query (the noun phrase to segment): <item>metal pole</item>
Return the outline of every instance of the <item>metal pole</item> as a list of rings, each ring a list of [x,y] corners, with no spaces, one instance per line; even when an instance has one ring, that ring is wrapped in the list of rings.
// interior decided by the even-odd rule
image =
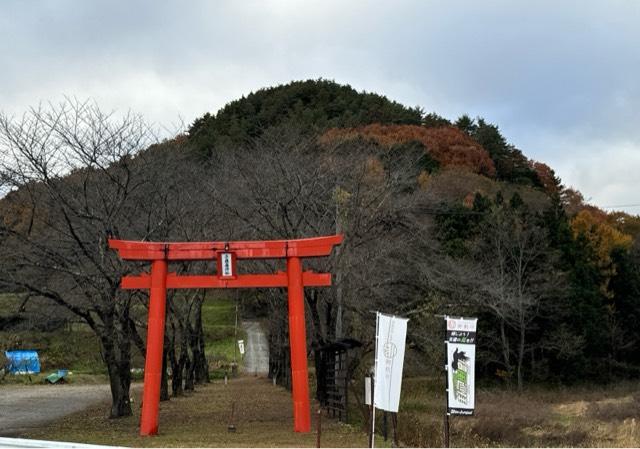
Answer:
[[[372,381],[371,390],[371,404],[372,408],[371,425],[370,447],[374,449],[375,441],[375,377],[377,370],[377,362],[378,364],[377,355],[378,342],[379,328],[379,315],[376,311],[376,330],[374,350],[374,372],[371,377]]]
[[[228,426],[228,432],[236,432],[235,419],[235,404],[236,406],[235,400],[232,404],[231,413]]]
[[[162,370],[166,301],[166,286],[167,260],[153,260],[151,268],[151,281],[147,330],[147,346],[146,350],[142,408],[140,426],[140,436],[156,435],[158,431],[158,419]]]
[[[322,410],[320,407],[317,411],[317,436],[316,447],[319,448],[321,447],[321,433],[322,425],[321,427],[322,417]]]
[[[450,447],[449,438],[449,415],[448,411],[447,411],[444,416],[444,445],[445,449]]]
[[[237,349],[238,343],[237,335],[238,325],[238,305],[237,290],[236,292],[235,317],[234,336],[234,365],[238,366],[237,365],[237,353],[238,347]]]
[[[289,333],[290,345],[291,371],[294,424],[294,432],[309,432],[311,428],[308,376],[306,340],[306,333],[304,303],[304,295],[302,273],[302,263],[300,257],[287,257],[288,292]]]
[[[448,345],[446,337],[446,322],[447,318],[445,315],[444,338],[444,345],[445,349],[444,354],[444,365],[445,383],[446,387],[445,391],[446,401],[446,407],[444,415],[444,447],[449,449],[450,445],[450,441],[449,400],[449,395],[448,356]]]
[[[375,438],[375,405],[373,397],[374,397],[374,391],[375,387],[374,380],[374,376],[372,376],[372,384],[371,389],[372,393],[371,416],[370,442],[370,448],[374,448]]]

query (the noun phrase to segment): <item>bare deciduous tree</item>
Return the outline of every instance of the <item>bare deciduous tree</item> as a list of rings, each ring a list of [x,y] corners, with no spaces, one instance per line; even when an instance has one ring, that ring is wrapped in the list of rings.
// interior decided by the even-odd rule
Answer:
[[[0,266],[0,283],[11,288],[26,291],[33,297],[53,302],[71,311],[85,322],[98,336],[109,376],[113,401],[111,417],[132,414],[129,401],[131,342],[143,346],[136,324],[136,319],[130,306],[136,295],[119,290],[119,281],[124,269],[107,248],[106,240],[116,229],[135,226],[137,195],[145,179],[132,163],[133,156],[153,142],[153,135],[140,117],[130,114],[118,117],[103,113],[94,103],[68,100],[61,104],[32,109],[19,120],[0,115],[0,145],[2,156],[2,178],[16,190],[2,200],[2,219],[0,232],[5,243]]]
[[[483,293],[480,297],[481,304],[489,309],[497,317],[500,324],[500,339],[502,347],[503,361],[508,372],[513,372],[512,354],[515,354],[515,368],[518,390],[523,387],[523,367],[525,354],[527,350],[527,334],[533,321],[540,316],[541,301],[555,295],[560,295],[560,274],[555,267],[556,256],[550,248],[546,231],[535,222],[535,217],[519,210],[512,210],[505,207],[496,207],[486,220],[477,249],[476,258],[481,262],[483,280],[479,290]],[[506,326],[516,331],[515,349],[511,346]]]
[[[392,261],[402,260],[404,250],[410,245],[411,235],[406,228],[406,217],[413,201],[412,190],[417,190],[419,173],[416,169],[416,161],[422,154],[396,152],[364,141],[319,145],[314,137],[302,136],[291,127],[273,129],[246,148],[218,149],[207,188],[220,222],[228,227],[217,227],[232,238],[263,239],[296,238],[331,234],[338,230],[345,235],[344,243],[329,259],[306,262],[309,268],[334,273],[334,289],[307,289],[305,297],[311,347],[315,354],[317,373],[321,376],[319,348],[346,335],[369,339],[372,329],[369,311],[382,303],[387,311],[393,307],[394,300],[401,303],[405,293],[398,294],[403,287],[409,267]],[[273,311],[269,316],[276,321],[270,325],[272,341],[282,345],[286,338],[285,312],[286,304],[282,292],[274,291],[267,294]],[[277,264],[255,265],[266,272],[283,267]],[[273,357],[278,348],[272,347]]]

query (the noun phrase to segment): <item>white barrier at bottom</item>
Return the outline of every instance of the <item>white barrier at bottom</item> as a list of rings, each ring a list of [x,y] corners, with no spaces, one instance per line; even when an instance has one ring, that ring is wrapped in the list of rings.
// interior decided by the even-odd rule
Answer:
[[[112,448],[118,448],[125,449],[121,446],[111,446],[97,445],[78,443],[53,441],[37,440],[17,438],[8,438],[0,437],[0,448],[68,448],[89,449]]]

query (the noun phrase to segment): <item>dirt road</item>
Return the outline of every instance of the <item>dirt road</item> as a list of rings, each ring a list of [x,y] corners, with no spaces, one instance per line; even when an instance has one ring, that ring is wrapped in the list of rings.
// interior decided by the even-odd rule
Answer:
[[[269,349],[266,336],[259,322],[249,321],[244,321],[243,326],[247,334],[246,352],[243,360],[245,373],[253,375],[264,375],[268,374],[269,368]]]
[[[109,400],[110,396],[109,385],[54,385],[4,386],[0,387],[0,436],[13,436],[21,432],[38,427],[45,423],[73,413],[81,411],[92,405]]]

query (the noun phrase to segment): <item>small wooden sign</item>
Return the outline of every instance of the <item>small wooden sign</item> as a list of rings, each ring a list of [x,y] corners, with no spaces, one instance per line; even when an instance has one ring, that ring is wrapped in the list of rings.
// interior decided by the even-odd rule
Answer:
[[[237,277],[236,268],[236,257],[235,253],[231,252],[219,252],[218,255],[218,277],[225,279],[234,279]]]

